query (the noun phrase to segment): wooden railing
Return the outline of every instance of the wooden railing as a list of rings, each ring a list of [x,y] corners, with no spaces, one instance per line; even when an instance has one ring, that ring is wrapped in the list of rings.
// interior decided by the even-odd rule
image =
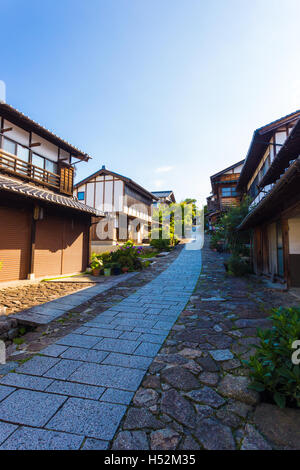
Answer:
[[[0,171],[21,177],[27,180],[35,182],[67,194],[72,195],[73,191],[73,167],[71,170],[72,181],[68,178],[61,178],[61,176],[44,169],[38,167],[28,162],[22,160],[7,152],[0,148]],[[66,168],[62,167],[59,172],[66,173]]]
[[[226,182],[224,183],[231,181],[237,181],[239,178],[240,174],[238,173],[233,173],[229,174],[225,174],[220,176],[219,179],[215,181],[215,183],[219,183]]]

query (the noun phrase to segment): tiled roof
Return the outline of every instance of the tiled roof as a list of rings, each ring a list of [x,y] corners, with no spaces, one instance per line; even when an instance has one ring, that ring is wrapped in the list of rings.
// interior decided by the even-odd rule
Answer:
[[[211,180],[218,176],[222,175],[222,174],[243,164],[244,164],[245,160],[244,159],[228,167],[223,170],[218,172],[218,173],[213,174],[210,178],[211,178]]]
[[[85,183],[100,175],[111,175],[121,179],[122,180],[129,186],[133,187],[136,190],[141,193],[145,196],[150,199],[155,199],[156,201],[157,197],[152,193],[151,193],[147,190],[131,179],[120,174],[106,169],[104,165],[101,169],[82,180],[74,185],[74,189],[78,188],[79,187]]]
[[[153,193],[156,197],[160,198],[165,197],[167,197],[172,194],[173,191],[152,191],[152,195]]]
[[[42,188],[29,184],[7,177],[0,175],[0,191],[7,191],[21,195],[27,197],[40,200],[52,204],[54,204],[68,208],[73,209],[93,215],[98,216],[104,215],[104,213],[93,208],[78,201],[73,197],[64,196]]]
[[[262,157],[268,148],[270,139],[275,129],[283,125],[291,122],[295,119],[300,119],[300,109],[292,113],[255,130],[248,151],[237,185],[237,189],[241,191],[245,189],[251,177],[255,171]]]
[[[30,118],[15,108],[8,104],[0,101],[0,115],[9,120],[15,121],[16,125],[20,125],[31,130],[35,132],[42,137],[52,142],[56,145],[64,149],[69,152],[77,158],[87,161],[91,158],[89,155],[63,139],[59,137],[51,131],[44,127],[40,124]]]

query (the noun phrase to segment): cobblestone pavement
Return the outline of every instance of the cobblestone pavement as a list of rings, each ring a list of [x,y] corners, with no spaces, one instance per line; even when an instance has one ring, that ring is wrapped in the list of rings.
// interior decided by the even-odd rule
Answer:
[[[259,402],[258,394],[248,389],[247,371],[241,364],[241,359],[247,359],[254,351],[252,344],[257,342],[256,327],[268,327],[269,309],[281,305],[291,306],[297,304],[297,299],[289,294],[266,289],[256,278],[240,279],[226,276],[223,264],[223,256],[204,247],[203,254],[203,267],[198,284],[186,308],[181,314],[162,347],[150,366],[126,413],[112,443],[112,449],[192,450],[203,449],[217,450],[226,449],[254,450],[259,449],[300,449],[300,410],[290,409],[282,410],[273,405]]]
[[[67,335],[62,337],[31,359],[0,379],[0,449],[103,449],[109,446],[132,398],[152,361],[157,354],[174,323],[188,301],[195,287],[201,267],[201,251],[183,250],[171,265],[159,275],[125,299],[109,308]],[[140,422],[147,424],[148,411],[144,408],[141,412]],[[153,414],[152,420],[154,429],[158,421]]]
[[[38,282],[40,283],[26,285],[22,285],[14,287],[6,287],[0,289],[0,306],[7,307],[7,314],[14,313],[58,298],[72,293],[88,287],[95,286],[95,283],[83,284],[79,282],[77,283],[51,282]]]

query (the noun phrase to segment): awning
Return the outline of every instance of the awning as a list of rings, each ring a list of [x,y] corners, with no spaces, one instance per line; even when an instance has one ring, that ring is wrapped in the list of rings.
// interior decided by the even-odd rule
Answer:
[[[61,195],[45,189],[25,183],[19,181],[9,177],[5,177],[1,175],[0,178],[0,192],[5,191],[12,193],[18,194],[25,197],[33,199],[42,201],[50,204],[54,204],[63,207],[75,210],[95,216],[104,216],[103,212],[93,208],[78,201],[73,197],[69,197]]]
[[[256,226],[260,224],[284,210],[288,208],[290,204],[300,201],[300,193],[299,189],[300,179],[300,158],[298,158],[288,169],[278,182],[266,195],[247,215],[242,222],[237,228],[237,230],[245,230]]]
[[[284,145],[280,149],[273,161],[270,167],[260,182],[258,187],[263,187],[276,181],[288,166],[291,161],[296,159],[300,154],[300,118],[299,120],[288,137]]]

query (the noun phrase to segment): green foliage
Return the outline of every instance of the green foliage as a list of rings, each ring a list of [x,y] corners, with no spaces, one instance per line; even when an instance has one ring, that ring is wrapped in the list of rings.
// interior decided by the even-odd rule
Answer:
[[[244,361],[250,370],[250,377],[252,381],[250,388],[260,392],[264,392],[273,397],[273,399],[279,407],[283,408],[287,405],[300,407],[300,366],[292,364],[292,355],[294,351],[292,347],[293,342],[300,339],[300,307],[296,308],[280,308],[274,309],[271,318],[273,325],[271,329],[263,330],[258,330],[258,336],[260,340],[260,344],[255,348],[257,349],[255,355],[251,357],[249,361]]]
[[[210,241],[210,248],[215,249],[219,251],[223,251],[224,246],[225,242],[224,237],[224,229],[220,226],[212,233]]]
[[[13,343],[17,345],[20,345],[24,343],[25,341],[23,338],[17,337],[13,339]]]
[[[170,241],[170,239],[165,239],[159,238],[161,239],[151,239],[150,244],[152,247],[159,251],[169,251],[171,246]]]
[[[154,208],[152,220],[156,221],[160,224],[160,228],[153,228],[150,235],[151,241],[149,244],[160,251],[165,251],[179,243],[179,239],[176,237],[176,233],[180,237],[178,238],[184,237],[186,227],[192,227],[193,220],[196,215],[196,199],[187,199],[180,203],[173,203],[170,205],[161,204]],[[163,241],[168,239],[168,243]]]
[[[239,256],[235,254],[232,254],[228,261],[228,272],[233,275],[239,277],[243,276],[250,273],[250,267],[248,263]]]
[[[90,266],[92,270],[97,269],[101,269],[103,267],[103,263],[101,259],[98,259],[98,255],[94,253],[92,255],[92,259],[90,265]]]
[[[225,242],[231,252],[240,254],[247,255],[247,248],[244,246],[249,243],[250,239],[250,233],[247,231],[237,231],[237,228],[242,221],[248,213],[249,209],[249,201],[246,197],[239,206],[233,207],[227,212],[223,216],[220,221],[223,227],[224,231],[224,236]]]
[[[212,234],[211,245],[217,249],[218,242],[223,242],[224,247],[232,253],[247,256],[249,255],[249,250],[248,245],[250,241],[250,231],[237,231],[237,228],[248,213],[249,209],[249,199],[245,198],[239,206],[233,206],[226,212],[225,212],[216,225],[216,231]]]
[[[121,246],[114,252],[106,252],[98,254],[93,254],[92,260],[90,265],[92,269],[98,268],[102,269],[116,268],[120,268],[127,267],[131,271],[137,270],[142,268],[142,263],[139,257],[142,252],[142,247],[136,247],[130,240]],[[99,263],[99,265],[96,264]]]

